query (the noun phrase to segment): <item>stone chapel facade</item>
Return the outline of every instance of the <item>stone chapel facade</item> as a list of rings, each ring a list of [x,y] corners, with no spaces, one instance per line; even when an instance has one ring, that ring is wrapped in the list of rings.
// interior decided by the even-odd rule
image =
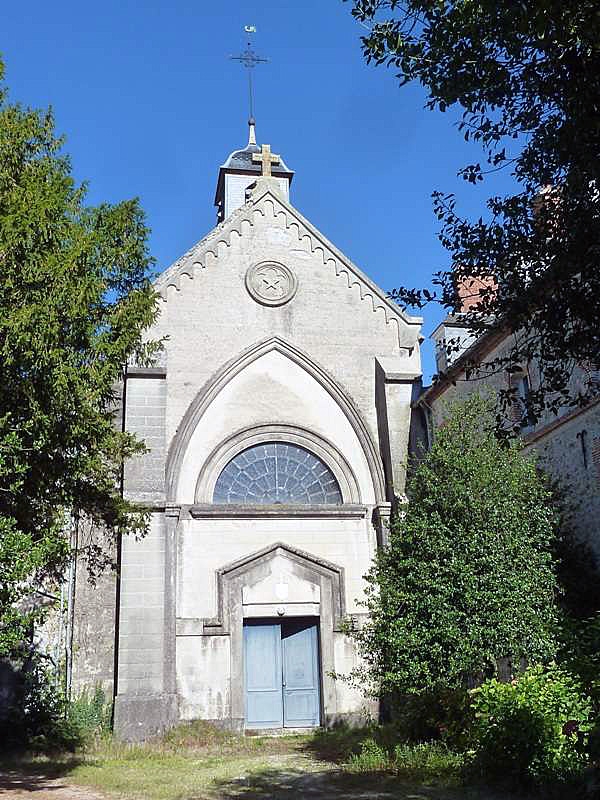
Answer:
[[[116,622],[115,729],[123,739],[141,739],[181,720],[206,719],[238,729],[299,728],[361,718],[366,699],[331,673],[347,673],[358,662],[353,643],[341,630],[342,621],[362,614],[363,576],[386,533],[386,522],[395,499],[403,494],[413,391],[420,375],[420,318],[407,316],[288,201],[293,175],[282,160],[256,145],[252,123],[248,147],[233,153],[219,170],[216,201],[220,221],[216,228],[159,277],[160,316],[149,336],[166,339],[160,364],[152,368],[128,367],[124,398],[125,426],[146,441],[150,452],[125,466],[124,493],[151,509],[150,531],[144,539],[122,538]],[[85,640],[91,642],[94,621],[88,619]]]

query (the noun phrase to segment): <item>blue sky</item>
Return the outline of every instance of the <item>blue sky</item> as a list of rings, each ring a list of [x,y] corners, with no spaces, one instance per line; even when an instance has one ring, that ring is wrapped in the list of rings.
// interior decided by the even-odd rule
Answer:
[[[365,65],[360,48],[361,27],[350,16],[350,4],[335,0],[254,0],[206,1],[112,0],[83,4],[80,0],[32,1],[5,4],[0,41],[11,98],[36,107],[54,106],[58,131],[65,133],[76,179],[90,181],[89,202],[114,201],[139,195],[152,229],[151,249],[162,271],[215,225],[214,192],[218,168],[230,151],[246,144],[248,111],[245,71],[227,57],[245,48],[244,24],[256,24],[255,50],[271,61],[255,69],[257,134],[296,171],[291,198],[294,205],[383,288],[427,285],[432,273],[449,262],[437,239],[439,226],[432,212],[431,191],[456,191],[462,212],[479,217],[486,195],[510,189],[510,176],[501,175],[475,189],[455,177],[459,167],[481,157],[477,146],[464,143],[454,124],[458,114],[424,111],[425,95],[418,85],[399,88],[392,71]],[[441,316],[438,308],[425,309],[424,333],[428,336]],[[424,371],[427,379],[433,371],[433,351],[424,347]]]

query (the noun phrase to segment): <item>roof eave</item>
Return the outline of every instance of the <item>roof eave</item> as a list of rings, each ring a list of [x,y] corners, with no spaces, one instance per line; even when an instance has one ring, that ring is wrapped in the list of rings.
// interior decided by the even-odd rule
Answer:
[[[477,340],[454,361],[448,370],[425,390],[416,401],[418,405],[421,401],[428,402],[437,398],[453,381],[456,376],[465,371],[466,366],[469,360],[472,360],[475,355],[482,355],[490,350],[497,344],[504,339],[508,332],[505,326],[497,324],[479,337]]]

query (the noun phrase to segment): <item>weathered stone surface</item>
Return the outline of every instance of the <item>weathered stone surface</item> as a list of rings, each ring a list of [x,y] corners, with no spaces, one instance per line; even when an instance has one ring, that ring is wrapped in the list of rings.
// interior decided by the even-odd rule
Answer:
[[[145,695],[141,694],[126,693],[117,695],[115,699],[114,722],[115,730],[123,740],[134,742],[143,741],[167,730],[178,722],[178,700],[176,695],[162,694]]]
[[[408,317],[293,207],[274,180],[253,177],[252,197],[157,280],[162,299],[160,316],[149,336],[166,339],[160,365],[152,369],[131,368],[126,382],[126,427],[145,440],[149,451],[126,466],[125,495],[152,508],[150,533],[139,541],[123,539],[118,634],[118,666],[115,729],[123,739],[140,740],[181,719],[204,718],[238,729],[244,719],[243,620],[274,615],[318,617],[323,722],[364,717],[365,699],[330,673],[349,671],[358,664],[354,644],[339,628],[346,613],[358,614],[365,587],[363,577],[384,534],[383,522],[392,501],[403,493],[413,385],[420,374],[419,341],[420,320]],[[309,450],[338,484],[342,504],[314,506],[229,506],[213,504],[214,486],[223,468],[250,445],[284,442]]]

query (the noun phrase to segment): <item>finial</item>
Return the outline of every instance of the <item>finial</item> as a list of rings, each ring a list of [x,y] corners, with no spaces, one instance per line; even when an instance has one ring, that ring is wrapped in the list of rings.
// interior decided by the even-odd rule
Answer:
[[[256,125],[254,117],[250,117],[248,121],[249,131],[248,146],[256,145],[256,140],[255,125]]]
[[[230,56],[230,60],[235,60],[244,65],[248,72],[249,105],[250,111],[250,117],[252,120],[254,113],[254,102],[252,78],[252,71],[259,63],[266,63],[269,59],[262,58],[257,55],[252,48],[251,34],[257,33],[255,25],[248,25],[243,28],[245,32],[248,36],[247,49],[238,56]]]

